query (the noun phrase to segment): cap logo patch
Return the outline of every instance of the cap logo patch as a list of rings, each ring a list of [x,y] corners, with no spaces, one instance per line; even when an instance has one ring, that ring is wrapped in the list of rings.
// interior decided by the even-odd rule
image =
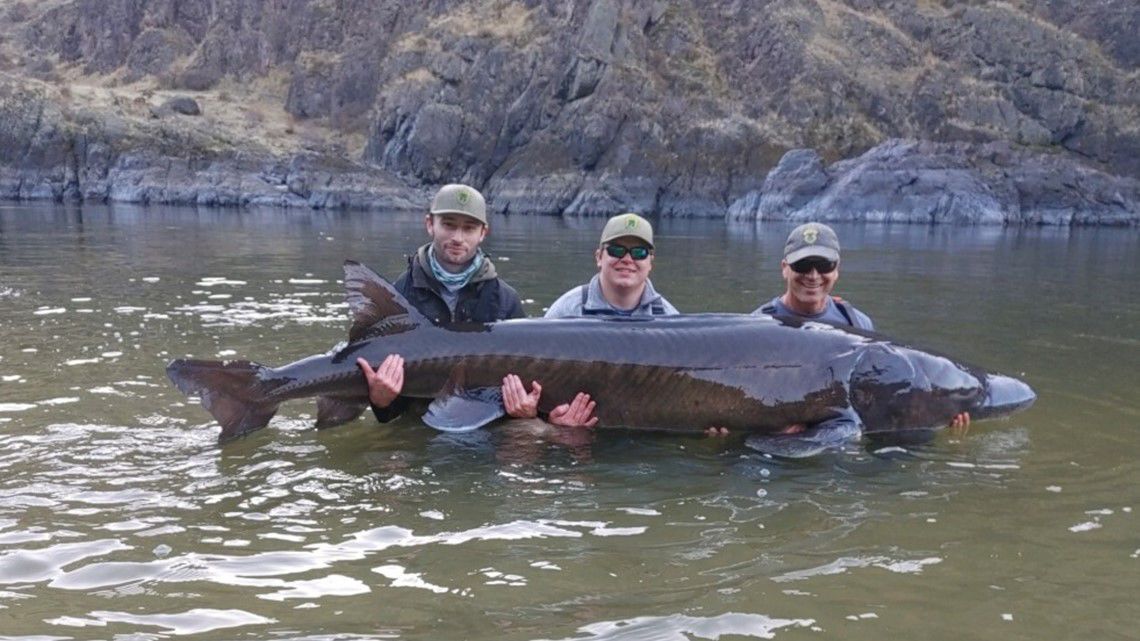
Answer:
[[[815,227],[809,227],[803,231],[803,239],[805,243],[809,244],[813,244],[818,240],[819,230]]]
[[[638,226],[638,222],[636,218],[631,216],[626,219],[625,228],[628,230],[635,230]]]
[[[456,198],[457,202],[461,205],[466,205],[470,200],[470,195],[468,191],[464,189],[459,189],[456,194]]]

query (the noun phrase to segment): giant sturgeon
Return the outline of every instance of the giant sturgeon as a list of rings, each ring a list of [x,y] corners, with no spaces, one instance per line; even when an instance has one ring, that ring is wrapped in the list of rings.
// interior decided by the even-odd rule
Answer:
[[[508,372],[543,383],[540,411],[546,412],[584,390],[597,402],[598,427],[697,434],[712,425],[750,434],[749,445],[780,455],[805,456],[864,435],[898,434],[942,428],[957,414],[966,410],[976,419],[1005,415],[1032,405],[1036,395],[1021,381],[896,343],[880,335],[823,324],[759,316],[704,314],[633,320],[598,319],[526,319],[439,327],[424,317],[385,280],[357,262],[346,261],[344,281],[353,322],[347,344],[275,369],[249,361],[173,360],[166,371],[181,392],[196,396],[222,427],[220,441],[264,428],[284,400],[317,396],[317,427],[331,427],[357,418],[368,405],[366,383],[355,361],[361,356],[375,367],[393,352],[405,358],[404,396],[434,399],[422,420],[436,429],[454,431],[476,429],[504,415],[499,385]],[[795,436],[782,433],[791,423],[808,426]]]

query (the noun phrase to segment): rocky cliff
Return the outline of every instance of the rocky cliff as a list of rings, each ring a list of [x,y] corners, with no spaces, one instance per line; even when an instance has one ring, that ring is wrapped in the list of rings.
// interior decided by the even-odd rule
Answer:
[[[666,215],[931,221],[1135,224],[1140,213],[1140,7],[1134,0],[1036,0],[993,2],[854,0],[761,0],[708,3],[691,0],[438,0],[416,3],[340,0],[56,0],[0,3],[0,197],[359,207],[422,207],[427,187],[458,180],[481,187],[495,210],[513,213],[602,214],[629,209]]]

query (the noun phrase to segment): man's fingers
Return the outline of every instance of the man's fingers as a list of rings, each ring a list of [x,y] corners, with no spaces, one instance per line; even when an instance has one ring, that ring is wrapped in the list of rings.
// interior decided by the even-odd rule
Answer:
[[[368,380],[370,380],[377,374],[371,367],[367,360],[363,358],[358,358],[356,362]]]
[[[597,402],[591,401],[587,394],[581,399],[576,399],[578,413],[587,418],[592,414]]]
[[[532,381],[532,387],[529,395],[536,399],[541,396],[542,387],[538,381]],[[521,387],[521,380],[520,385]]]
[[[402,372],[404,368],[404,359],[400,356],[396,354],[392,354],[385,359],[384,364],[388,371],[393,374]]]
[[[384,375],[385,379],[398,386],[402,387],[404,372],[404,359],[398,355],[393,354],[388,356],[385,360],[383,365],[384,369]]]
[[[508,413],[512,415],[516,414],[522,410],[522,400],[518,386],[520,386],[520,382],[504,379],[503,392],[504,406]]]
[[[589,396],[581,393],[573,402],[570,407],[569,416],[574,424],[584,426],[591,426],[597,422],[596,418],[591,422],[596,403],[591,400],[587,400]]]

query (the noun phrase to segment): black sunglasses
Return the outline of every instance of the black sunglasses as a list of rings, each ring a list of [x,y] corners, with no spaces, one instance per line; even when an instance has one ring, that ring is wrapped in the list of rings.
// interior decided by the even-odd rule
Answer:
[[[627,247],[620,245],[613,244],[605,246],[604,249],[607,255],[613,258],[620,260],[628,253],[634,261],[639,261],[646,259],[652,252],[651,248],[644,246]]]
[[[795,272],[801,274],[809,274],[813,269],[822,275],[832,273],[838,266],[838,261],[832,261],[817,257],[809,257],[790,264],[791,269]]]

